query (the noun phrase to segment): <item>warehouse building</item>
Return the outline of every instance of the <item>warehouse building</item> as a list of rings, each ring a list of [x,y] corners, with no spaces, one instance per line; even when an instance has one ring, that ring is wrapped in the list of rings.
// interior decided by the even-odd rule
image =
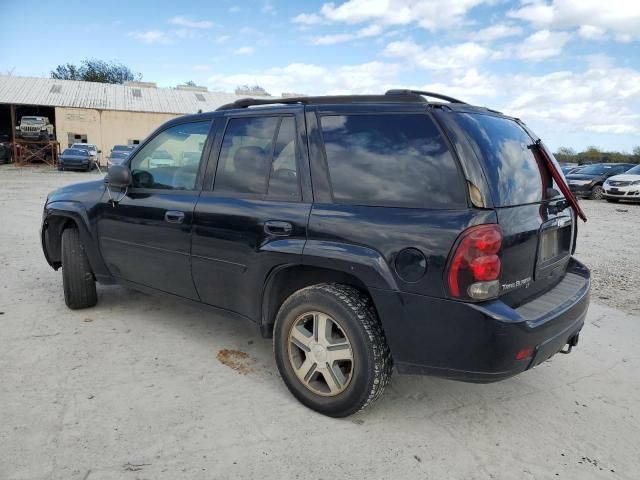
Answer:
[[[218,107],[242,97],[232,93],[209,92],[206,88],[181,85],[174,88],[157,88],[153,82],[129,82],[124,85],[15,76],[0,76],[0,136],[13,140],[13,131],[22,116],[46,116],[55,128],[55,136],[62,150],[77,142],[96,144],[105,157],[116,144],[137,144],[160,125],[168,120],[181,115],[214,110]]]

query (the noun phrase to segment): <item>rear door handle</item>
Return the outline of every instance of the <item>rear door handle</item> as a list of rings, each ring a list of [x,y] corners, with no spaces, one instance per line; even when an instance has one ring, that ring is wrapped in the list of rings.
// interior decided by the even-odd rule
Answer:
[[[164,217],[166,222],[171,223],[179,223],[177,224],[183,223],[185,216],[184,212],[180,211],[179,211],[170,210],[165,212],[165,216]]]
[[[283,221],[271,220],[265,222],[264,226],[264,230],[266,234],[277,236],[287,236],[292,233],[293,227],[291,223]]]

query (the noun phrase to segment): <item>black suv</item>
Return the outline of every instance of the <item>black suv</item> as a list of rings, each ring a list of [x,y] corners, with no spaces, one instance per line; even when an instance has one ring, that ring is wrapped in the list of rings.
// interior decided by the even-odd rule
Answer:
[[[575,345],[589,306],[590,271],[572,257],[577,234],[576,206],[554,160],[521,121],[441,95],[414,91],[391,91],[384,95],[319,97],[238,101],[212,112],[174,119],[161,126],[121,165],[111,166],[107,179],[63,187],[47,197],[42,226],[42,245],[49,265],[62,271],[65,301],[70,308],[92,307],[97,301],[95,282],[114,283],[184,299],[255,323],[264,337],[273,337],[276,364],[289,390],[306,406],[330,416],[347,416],[365,407],[382,394],[394,366],[401,374],[426,374],[473,382],[492,382],[516,375]],[[445,100],[430,103],[424,96]]]

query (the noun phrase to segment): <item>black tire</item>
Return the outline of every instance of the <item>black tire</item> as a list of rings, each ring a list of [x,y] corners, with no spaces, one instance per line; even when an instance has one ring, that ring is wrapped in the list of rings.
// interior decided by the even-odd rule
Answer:
[[[62,236],[61,258],[64,296],[65,302],[68,308],[73,309],[80,309],[95,306],[97,302],[97,296],[95,280],[92,272],[83,246],[77,228],[68,228],[63,231]]]
[[[589,198],[593,200],[600,200],[603,198],[604,190],[602,185],[595,185],[592,189]]]
[[[606,198],[606,201],[612,203],[618,203],[619,201],[619,199]]]
[[[371,299],[355,288],[340,284],[319,284],[299,290],[286,299],[278,312],[274,329],[274,348],[276,363],[283,380],[293,395],[306,406],[320,413],[333,417],[345,417],[362,410],[379,398],[390,380],[392,369],[392,357]],[[289,333],[296,322],[309,311],[323,313],[338,322],[350,344],[353,357],[350,381],[339,394],[331,396],[323,396],[308,389],[296,375],[289,354]]]

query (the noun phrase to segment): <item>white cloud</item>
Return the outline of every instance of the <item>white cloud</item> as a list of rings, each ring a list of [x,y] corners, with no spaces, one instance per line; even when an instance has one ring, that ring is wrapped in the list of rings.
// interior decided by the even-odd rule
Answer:
[[[491,56],[492,52],[491,50],[477,43],[471,42],[467,42],[451,46],[442,47],[436,46],[426,48],[411,41],[398,41],[389,43],[382,53],[386,56],[404,58],[409,63],[424,69],[434,70],[451,69],[461,69],[478,64]]]
[[[372,22],[382,25],[407,25],[415,23],[424,28],[431,30],[435,30],[447,28],[464,23],[466,14],[474,7],[484,3],[493,3],[494,0],[433,0],[429,1],[421,0],[349,0],[337,6],[332,2],[323,4],[319,12],[308,14],[304,13],[297,16],[293,19],[296,23],[316,24],[326,22],[354,24],[368,22]]]
[[[600,40],[604,39],[606,31],[603,28],[591,25],[583,25],[578,29],[578,34],[583,38],[590,40]]]
[[[640,2],[636,0],[617,0],[613,1],[591,0],[551,0],[550,2],[538,0],[530,0],[523,3],[521,7],[508,12],[508,16],[527,21],[538,27],[559,29],[576,28],[586,25],[599,28],[605,31],[611,31],[615,33],[617,39],[622,40],[629,37],[640,38],[638,30],[640,23]]]
[[[199,29],[208,29],[214,26],[213,22],[205,20],[194,20],[188,17],[183,16],[179,15],[172,18],[168,21],[171,25],[172,24],[184,27]]]
[[[234,50],[234,53],[238,55],[249,55],[254,53],[254,48],[249,46],[243,46]]]
[[[640,133],[640,72],[636,70],[611,67],[609,68],[591,68],[582,73],[564,72],[556,72],[541,76],[513,76],[503,82],[503,91],[509,91],[515,94],[505,108],[510,112],[524,119],[539,121],[560,131],[587,131],[599,133]],[[517,85],[528,85],[525,92]]]
[[[274,68],[258,72],[229,75],[214,75],[209,78],[209,83],[215,88],[226,90],[233,90],[237,85],[252,84],[258,84],[275,95],[282,92],[293,91],[311,94],[338,94],[376,92],[384,91],[398,85],[397,76],[400,70],[398,65],[374,61],[356,65],[340,65],[333,67],[325,67],[313,64],[294,63],[280,68]]]
[[[330,45],[373,36],[376,36],[382,33],[382,28],[379,26],[374,24],[360,29],[353,33],[344,33],[320,36],[312,38],[312,43],[316,45]]]
[[[222,36],[218,36],[215,40],[216,43],[224,43],[228,41],[231,37],[228,35],[220,35]]]
[[[265,0],[262,5],[261,10],[262,13],[273,15],[276,15],[276,10],[274,6],[269,0]]]
[[[308,14],[302,13],[293,18],[292,22],[307,25],[315,25],[325,23],[322,17],[316,14]]]
[[[150,31],[138,32],[131,32],[127,35],[146,44],[152,44],[156,43],[161,44],[167,44],[172,42],[168,35],[164,31],[158,30],[148,30]]]
[[[550,58],[561,54],[563,48],[570,38],[570,34],[563,32],[554,32],[547,30],[540,30],[527,37],[524,41],[515,48],[515,54],[519,59],[538,61]]]
[[[493,42],[493,41],[509,37],[518,36],[523,33],[523,28],[509,24],[495,24],[485,28],[474,32],[469,35],[469,39],[480,42],[489,43]]]

